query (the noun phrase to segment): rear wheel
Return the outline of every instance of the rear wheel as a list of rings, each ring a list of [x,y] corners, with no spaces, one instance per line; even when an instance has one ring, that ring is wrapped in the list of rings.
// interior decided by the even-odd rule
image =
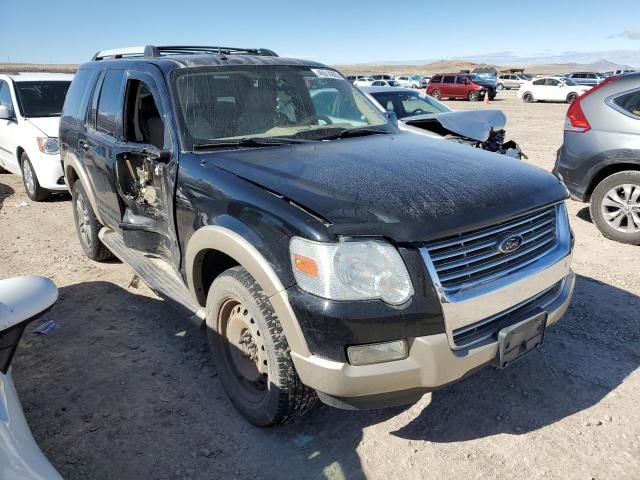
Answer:
[[[104,246],[98,236],[98,234],[102,226],[98,221],[89,202],[84,189],[79,179],[73,184],[72,191],[72,205],[77,235],[84,253],[89,258],[96,261],[103,261],[112,258],[113,254]]]
[[[611,175],[600,182],[594,190],[591,198],[590,209],[592,219],[604,236],[618,242],[636,245],[640,245],[640,171],[624,171]]]
[[[252,276],[242,267],[234,267],[219,275],[213,283],[208,293],[206,311],[208,339],[222,384],[233,405],[247,420],[258,426],[270,426],[282,423],[295,416],[303,413],[314,405],[317,397],[315,391],[304,385],[298,377],[291,359],[289,346],[279,321],[268,298]]]
[[[573,92],[569,94],[568,93],[566,100],[566,102],[570,104],[574,102],[577,97],[577,94]]]
[[[431,92],[431,96],[436,99],[439,100],[441,99],[441,94],[439,90],[434,90]]]
[[[522,96],[522,100],[526,103],[530,103],[533,102],[534,98],[532,94],[529,92],[525,92]]]
[[[502,83],[498,83],[496,87],[498,91],[499,90],[503,90],[503,88],[505,88],[503,84]]]
[[[480,95],[478,91],[477,90],[473,90],[468,93],[468,97],[469,101],[478,101],[480,97]]]
[[[23,152],[21,156],[21,166],[23,182],[28,197],[32,200],[38,202],[45,200],[50,196],[50,192],[42,188],[40,185],[30,160],[26,152]]]

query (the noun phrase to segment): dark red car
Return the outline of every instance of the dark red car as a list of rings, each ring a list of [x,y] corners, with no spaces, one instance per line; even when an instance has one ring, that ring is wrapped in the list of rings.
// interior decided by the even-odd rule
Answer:
[[[491,100],[495,95],[496,89],[490,85],[486,84],[477,79],[472,74],[439,74],[433,76],[427,88],[427,93],[437,99],[446,98],[463,98],[472,101],[477,101],[483,99],[487,91]]]

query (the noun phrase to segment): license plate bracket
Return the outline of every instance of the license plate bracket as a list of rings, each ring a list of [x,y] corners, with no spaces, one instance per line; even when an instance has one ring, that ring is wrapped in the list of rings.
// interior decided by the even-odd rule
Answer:
[[[496,359],[498,368],[506,368],[521,358],[526,354],[540,346],[544,339],[544,334],[546,329],[547,313],[542,311],[514,324],[500,330],[498,334],[498,353]]]

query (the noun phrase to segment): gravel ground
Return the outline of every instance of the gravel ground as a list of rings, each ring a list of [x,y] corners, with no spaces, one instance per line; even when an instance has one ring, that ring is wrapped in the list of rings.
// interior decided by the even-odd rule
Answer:
[[[40,446],[66,479],[214,478],[307,479],[477,478],[640,479],[640,343],[640,284],[638,248],[608,241],[595,229],[583,204],[568,202],[577,239],[574,264],[578,279],[573,305],[564,319],[547,333],[544,347],[503,372],[488,368],[457,384],[424,397],[409,408],[350,413],[321,406],[303,418],[279,428],[257,429],[238,416],[225,396],[207,350],[205,337],[143,285],[130,289],[131,269],[117,262],[98,264],[84,258],[76,239],[68,196],[37,204],[29,201],[17,176],[1,174],[0,185],[0,277],[32,273],[50,276],[60,288],[60,300],[45,318],[57,321],[57,331],[37,337],[29,326],[15,360],[13,374],[28,421]],[[509,118],[507,133],[522,146],[532,163],[550,171],[561,139],[565,104],[521,104],[512,92],[502,92],[490,108],[502,108]],[[490,107],[461,101],[449,103],[457,109]]]

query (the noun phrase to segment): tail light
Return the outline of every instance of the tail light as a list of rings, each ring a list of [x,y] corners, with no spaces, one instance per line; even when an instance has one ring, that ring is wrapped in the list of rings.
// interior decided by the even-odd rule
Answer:
[[[618,76],[608,78],[577,97],[567,110],[564,127],[564,132],[584,133],[589,131],[591,127],[581,107],[581,101],[599,89],[612,82],[620,78]]]

